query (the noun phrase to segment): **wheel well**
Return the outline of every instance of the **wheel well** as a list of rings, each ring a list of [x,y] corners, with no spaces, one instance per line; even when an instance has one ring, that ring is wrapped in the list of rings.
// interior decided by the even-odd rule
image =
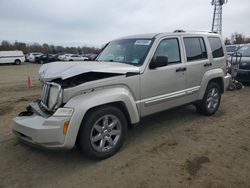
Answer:
[[[77,137],[76,140],[76,144],[78,143],[79,137],[79,133],[82,125],[84,121],[88,114],[97,109],[105,106],[113,106],[121,110],[124,114],[127,121],[129,127],[132,127],[131,122],[130,116],[127,109],[125,105],[122,101],[118,101],[116,102],[108,103],[96,106],[89,109],[88,110],[85,114],[82,120],[80,128],[78,131]]]
[[[87,114],[96,109],[99,108],[106,106],[113,106],[121,110],[124,114],[127,120],[128,124],[131,124],[131,121],[130,116],[127,109],[125,105],[122,101],[118,101],[116,102],[108,103],[96,106],[89,109],[88,110],[85,114],[82,121],[84,121],[84,119],[87,115]]]
[[[223,78],[219,77],[215,78],[214,78],[209,81],[210,84],[210,82],[214,82],[217,83],[220,87],[222,95],[224,92],[224,85]]]
[[[15,59],[14,63],[15,62],[18,62],[16,61],[21,62],[21,60],[19,59]]]

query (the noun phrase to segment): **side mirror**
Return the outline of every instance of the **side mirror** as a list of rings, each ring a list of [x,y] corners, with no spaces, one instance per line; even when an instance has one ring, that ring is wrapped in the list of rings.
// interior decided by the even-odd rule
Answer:
[[[168,57],[166,56],[157,56],[153,59],[152,60],[150,64],[149,68],[152,69],[159,67],[167,66],[168,64]]]

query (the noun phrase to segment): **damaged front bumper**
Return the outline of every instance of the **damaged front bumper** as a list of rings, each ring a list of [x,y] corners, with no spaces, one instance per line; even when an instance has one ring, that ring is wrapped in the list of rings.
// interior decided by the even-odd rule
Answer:
[[[35,146],[39,146],[44,148],[53,149],[71,149],[66,147],[65,143],[65,139],[67,134],[67,130],[65,132],[65,126],[66,124],[68,129],[70,125],[70,119],[74,109],[70,109],[72,113],[62,113],[64,108],[59,108],[60,112],[56,111],[53,115],[50,115],[45,112],[39,107],[39,103],[35,102],[30,104],[27,111],[20,113],[20,116],[13,119],[12,129],[14,133],[18,138],[21,141],[27,144]]]

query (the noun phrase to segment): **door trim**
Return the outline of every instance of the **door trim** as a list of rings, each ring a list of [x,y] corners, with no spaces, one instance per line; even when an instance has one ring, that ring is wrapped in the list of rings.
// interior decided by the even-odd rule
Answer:
[[[197,86],[190,88],[174,92],[166,94],[153,97],[148,98],[141,100],[136,101],[136,104],[140,103],[144,103],[145,108],[146,107],[154,105],[171,100],[175,98],[181,97],[186,95],[190,95],[194,93],[195,92],[199,91],[200,87],[201,86]]]

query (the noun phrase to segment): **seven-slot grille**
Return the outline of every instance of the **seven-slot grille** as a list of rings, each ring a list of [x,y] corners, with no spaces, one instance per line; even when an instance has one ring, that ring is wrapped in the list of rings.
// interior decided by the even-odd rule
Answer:
[[[47,83],[44,83],[42,91],[42,96],[41,101],[43,104],[44,105],[47,107],[48,107],[49,99],[49,97],[51,85]]]

